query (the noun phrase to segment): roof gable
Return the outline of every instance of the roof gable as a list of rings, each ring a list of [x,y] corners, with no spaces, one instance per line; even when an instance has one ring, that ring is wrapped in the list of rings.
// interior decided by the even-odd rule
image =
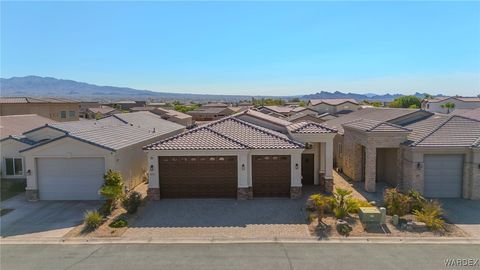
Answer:
[[[338,131],[318,123],[305,121],[303,122],[295,123],[287,127],[291,133],[335,133]]]
[[[412,130],[401,126],[386,122],[379,121],[367,119],[359,119],[343,124],[344,129],[346,127],[355,129],[367,132],[409,132]]]

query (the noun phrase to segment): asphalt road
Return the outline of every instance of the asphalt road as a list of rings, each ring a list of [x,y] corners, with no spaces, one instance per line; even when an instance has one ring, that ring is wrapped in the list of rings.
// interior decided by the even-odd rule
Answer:
[[[444,262],[445,258],[464,259],[480,259],[480,245],[410,244],[354,244],[345,243],[341,244],[123,244],[59,245],[1,245],[1,260],[0,265],[2,270],[18,269],[46,269],[50,270],[61,269],[86,269],[90,270],[101,269],[204,269],[212,270],[217,269],[259,269],[264,270],[273,269],[277,270],[288,269],[338,269],[342,270],[353,269],[359,270],[366,269],[419,269],[423,270],[432,269],[461,269],[452,267],[446,267]],[[462,269],[480,269],[480,262],[475,266],[460,267]]]

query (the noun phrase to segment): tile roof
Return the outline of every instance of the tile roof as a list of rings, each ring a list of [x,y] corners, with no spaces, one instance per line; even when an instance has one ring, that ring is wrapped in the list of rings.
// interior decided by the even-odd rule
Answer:
[[[184,126],[161,118],[161,116],[154,114],[150,112],[140,111],[142,112],[123,113],[115,114],[113,116],[133,126],[151,131],[155,130],[155,132],[160,133],[169,133],[179,129],[184,128]]]
[[[480,97],[446,97],[442,98],[438,98],[428,99],[427,101],[431,103],[435,103],[442,102],[449,99],[456,99],[465,102],[480,102]]]
[[[343,134],[343,129],[342,125],[349,122],[360,119],[368,119],[375,120],[383,122],[391,121],[395,119],[415,113],[421,111],[420,109],[414,109],[392,108],[364,108],[353,112],[321,123],[332,128],[337,129],[340,134]]]
[[[89,111],[96,114],[98,113],[101,114],[106,114],[115,111],[116,109],[109,106],[102,106],[98,107],[95,107],[87,108],[87,111]]]
[[[209,149],[213,150],[228,149],[303,149],[304,145],[290,139],[286,136],[270,130],[241,120],[231,116],[198,127],[167,139],[149,145],[144,147],[145,150],[205,150]]]
[[[258,109],[260,109],[265,108],[272,111],[279,113],[287,113],[291,112],[294,108],[289,106],[263,106]]]
[[[134,113],[118,114],[97,120],[91,120],[64,122],[45,125],[48,127],[65,132],[65,135],[46,142],[37,144],[30,148],[25,149],[24,151],[40,146],[65,137],[69,137],[75,139],[114,151],[129,146],[143,142],[170,133],[183,130],[185,127],[181,125],[168,121],[148,112],[138,112]]]
[[[434,114],[427,118],[409,124],[404,126],[412,130],[413,131],[409,133],[407,137],[408,141],[413,142],[415,142],[421,139],[427,134],[429,133],[445,121],[449,116],[444,114]]]
[[[13,135],[20,135],[25,132],[32,129],[43,126],[46,124],[55,123],[56,121],[45,117],[34,114],[27,114],[25,115],[18,115],[0,116],[0,138],[4,138]]]
[[[476,108],[474,109],[456,109],[452,112],[449,114],[454,115],[458,115],[473,119],[480,120],[480,108]]]
[[[436,147],[443,146],[476,147],[480,147],[480,120],[477,120],[456,115],[452,115],[445,120],[435,128],[416,141],[410,144],[412,146],[434,146]]]
[[[38,103],[78,103],[80,102],[74,100],[62,98],[52,97],[1,97],[0,100],[0,104],[17,104]]]
[[[287,127],[291,133],[302,133],[306,134],[306,133],[310,134],[315,133],[315,134],[322,133],[335,133],[338,131],[318,123],[312,122],[308,122],[304,121],[306,122],[301,122],[292,124]]]
[[[262,120],[278,125],[283,126],[287,126],[291,124],[292,124],[292,122],[269,115],[252,109],[249,109],[244,111],[234,115],[234,116],[239,117],[243,115],[246,115]]]
[[[322,103],[335,106],[338,105],[348,102],[355,104],[359,104],[358,103],[355,99],[312,99],[308,101],[310,102],[309,103],[314,106],[319,104]]]
[[[188,112],[188,114],[194,115],[197,114],[219,114],[223,112],[229,108],[225,107],[201,107],[194,110]]]
[[[343,124],[343,128],[348,127],[367,132],[409,132],[413,130],[401,126],[386,122],[368,119],[359,119]]]

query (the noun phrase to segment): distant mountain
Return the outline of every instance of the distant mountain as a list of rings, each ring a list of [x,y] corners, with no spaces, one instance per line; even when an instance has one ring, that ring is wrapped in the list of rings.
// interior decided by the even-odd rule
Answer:
[[[63,97],[80,100],[88,100],[111,101],[125,99],[148,100],[148,99],[157,100],[204,101],[229,101],[250,100],[252,96],[238,95],[220,95],[198,94],[184,94],[164,92],[158,92],[147,90],[141,90],[125,87],[101,86],[70,80],[58,79],[50,77],[28,76],[23,77],[0,78],[0,96],[50,96]],[[314,94],[291,96],[254,96],[256,98],[268,97],[289,99],[292,98],[309,99],[332,98],[352,98],[361,101],[367,99],[369,100],[390,101],[400,96],[400,94],[394,94],[378,95],[370,93],[366,94],[344,93],[338,91],[332,92],[322,91]],[[416,96],[423,97],[425,94],[415,93]]]

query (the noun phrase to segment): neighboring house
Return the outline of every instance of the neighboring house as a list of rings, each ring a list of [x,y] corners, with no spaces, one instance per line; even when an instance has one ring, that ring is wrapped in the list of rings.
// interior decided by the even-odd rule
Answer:
[[[156,200],[163,198],[226,198],[249,199],[256,197],[285,197],[298,198],[301,194],[303,185],[321,185],[329,192],[333,190],[332,168],[333,138],[337,132],[318,123],[305,122],[293,124],[257,111],[249,110],[241,113],[211,122],[177,135],[143,147],[147,153],[151,168],[148,192],[150,198]],[[283,134],[267,127],[273,126],[285,132]]]
[[[106,117],[114,114],[119,113],[119,111],[111,107],[103,105],[96,107],[87,108],[84,117],[86,119],[97,119]]]
[[[131,113],[132,112],[147,111],[149,111],[150,112],[156,109],[156,107],[152,106],[146,106],[142,107],[134,107],[130,108]]]
[[[230,104],[223,103],[219,102],[217,103],[213,102],[211,103],[206,103],[201,105],[201,107],[208,108],[226,108],[230,106]]]
[[[397,186],[403,190],[407,191],[411,189],[416,190],[428,197],[480,199],[480,175],[478,171],[480,167],[480,121],[476,119],[458,115],[447,116],[416,109],[366,108],[329,121],[322,124],[339,130],[334,143],[334,152],[335,166],[353,180],[364,182],[365,190],[371,192],[376,191],[376,182],[384,182],[392,186]]]
[[[178,111],[167,109],[161,108],[159,107],[152,111],[151,112],[161,116],[163,119],[177,123],[183,125],[187,127],[191,127],[194,123],[193,118],[192,116]]]
[[[67,99],[46,97],[47,98],[29,97],[0,97],[0,116],[11,115],[35,114],[52,119],[53,120],[61,122],[68,121],[74,121],[79,119],[79,111],[80,103],[77,101]]]
[[[146,156],[142,149],[142,146],[174,135],[185,130],[185,127],[165,120],[158,116],[147,112],[117,114],[98,120],[87,120],[71,122],[49,124],[24,132],[22,137],[30,142],[17,149],[25,161],[23,165],[27,181],[26,193],[28,200],[92,200],[101,199],[98,191],[103,182],[103,176],[109,169],[119,171],[122,175],[126,188],[133,188],[145,178],[148,170]]]
[[[2,178],[6,178],[25,179],[24,161],[23,157],[19,154],[19,150],[27,147],[35,143],[21,135],[23,132],[48,124],[56,123],[55,121],[45,117],[33,114],[29,114],[27,115],[20,115],[0,116],[0,145],[1,175]]]
[[[102,106],[103,105],[98,102],[90,101],[80,101],[79,116],[81,118],[86,118],[87,110],[87,109],[92,108],[97,108]]]
[[[333,115],[344,114],[352,112],[358,110],[360,107],[359,103],[353,99],[312,99],[307,102],[307,107],[312,109],[316,111],[317,113],[321,114],[325,113],[329,113]]]
[[[457,109],[450,114],[454,115],[458,115],[463,116],[469,118],[480,120],[480,108],[475,108],[477,109]]]
[[[298,106],[300,107],[294,107],[291,112],[294,114],[296,113],[300,113],[313,115],[317,115],[318,113],[317,111],[311,108],[306,107],[302,107]]]
[[[146,101],[137,101],[127,100],[123,100],[121,101],[116,101],[109,104],[108,105],[114,108],[121,110],[129,110],[134,107],[145,107],[146,105]]]
[[[445,98],[424,99],[421,104],[421,108],[430,112],[443,113],[447,114],[457,109],[469,109],[480,108],[480,97],[447,97]],[[449,108],[445,106],[448,103],[454,104],[454,108]]]
[[[263,113],[268,114],[273,114],[277,116],[287,117],[294,113],[294,111],[295,107],[287,106],[260,106],[262,107],[258,107],[257,110]]]
[[[187,112],[187,114],[191,115],[194,121],[211,121],[219,119],[232,114],[235,112],[227,107],[219,107],[203,106],[201,107],[191,111]]]

